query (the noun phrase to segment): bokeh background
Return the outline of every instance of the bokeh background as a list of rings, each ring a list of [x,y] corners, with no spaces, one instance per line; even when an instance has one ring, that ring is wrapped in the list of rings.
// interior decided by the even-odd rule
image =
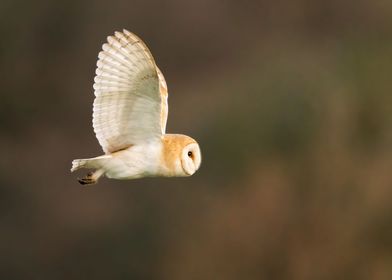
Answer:
[[[295,0],[260,1],[210,0],[187,1],[179,0],[157,1],[127,0],[98,1],[0,0],[0,146],[0,279],[281,279],[392,279],[392,1],[326,1]],[[91,127],[93,92],[92,87],[97,55],[107,36],[125,27],[137,34],[148,44],[170,87],[168,132],[188,134],[198,140],[203,151],[202,168],[193,177],[167,179],[153,178],[130,181],[101,180],[99,184],[91,187],[81,187],[75,179],[85,173],[70,174],[71,159],[96,156],[102,153]]]

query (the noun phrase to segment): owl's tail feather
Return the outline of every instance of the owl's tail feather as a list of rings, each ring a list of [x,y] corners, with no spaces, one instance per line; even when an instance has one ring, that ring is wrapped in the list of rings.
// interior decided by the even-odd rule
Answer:
[[[85,167],[85,164],[86,166],[88,160],[82,159],[76,159],[72,161],[72,165],[71,172],[73,172],[81,168]]]
[[[93,158],[81,159],[76,159],[72,161],[72,165],[71,172],[73,172],[77,170],[82,168],[95,169],[100,169],[105,164],[106,160],[110,159],[112,157],[109,155],[104,155],[97,157]]]

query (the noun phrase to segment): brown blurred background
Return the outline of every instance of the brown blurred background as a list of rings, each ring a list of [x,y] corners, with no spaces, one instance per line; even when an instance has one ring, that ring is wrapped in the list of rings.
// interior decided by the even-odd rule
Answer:
[[[392,1],[334,1],[288,0],[266,1],[173,0],[165,1],[48,1],[2,0],[0,4],[0,79],[1,83],[0,126],[0,272],[1,279],[276,279],[392,279]],[[168,132],[188,134],[198,140],[203,151],[202,168],[193,177],[166,179],[155,178],[130,181],[103,180],[93,187],[81,187],[75,179],[84,173],[70,174],[71,159],[96,156],[102,153],[91,127],[93,93],[92,86],[97,55],[107,35],[126,27],[140,36],[150,48],[166,78],[169,88],[169,109]]]

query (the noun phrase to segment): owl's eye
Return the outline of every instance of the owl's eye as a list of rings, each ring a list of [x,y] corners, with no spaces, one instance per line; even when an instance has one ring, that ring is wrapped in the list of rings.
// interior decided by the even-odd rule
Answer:
[[[190,150],[188,153],[188,157],[192,157],[193,155],[193,154]]]

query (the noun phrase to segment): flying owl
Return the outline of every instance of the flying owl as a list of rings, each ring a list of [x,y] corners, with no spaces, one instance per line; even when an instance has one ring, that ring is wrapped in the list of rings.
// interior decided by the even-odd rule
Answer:
[[[175,177],[190,176],[197,171],[201,163],[201,155],[198,143],[189,136],[178,134],[165,134],[168,111],[168,106],[167,102],[168,94],[167,86],[163,75],[157,66],[152,55],[147,47],[140,38],[126,30],[122,32],[115,32],[114,36],[109,36],[98,57],[94,88],[95,99],[93,105],[93,127],[97,138],[105,154],[94,158],[73,160],[71,172],[82,168],[95,169],[78,181],[83,185],[96,183],[100,177],[104,176],[115,179],[134,179],[144,177]]]

